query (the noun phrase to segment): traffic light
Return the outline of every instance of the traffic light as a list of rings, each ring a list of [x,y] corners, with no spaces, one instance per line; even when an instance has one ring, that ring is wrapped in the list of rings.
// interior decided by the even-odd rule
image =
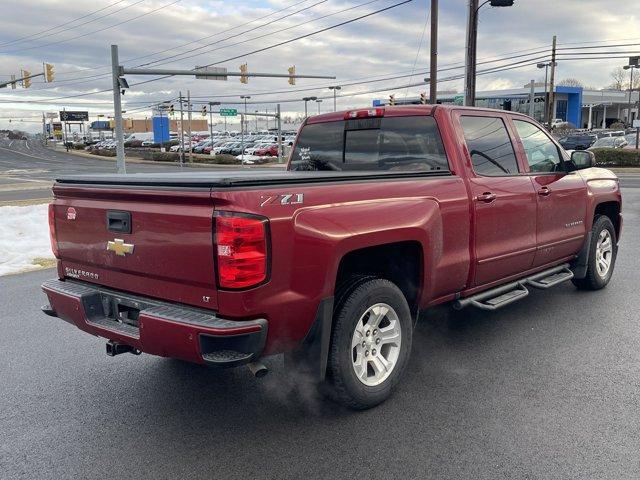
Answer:
[[[169,115],[173,115],[174,113],[174,106],[172,103],[170,106],[169,104],[169,107],[168,111]]]
[[[295,77],[295,65],[288,68],[289,77],[288,82],[291,85],[295,85],[296,81]]]
[[[48,84],[54,80],[54,73],[55,75],[54,67],[52,64],[46,63],[44,64],[45,68],[45,80]]]
[[[248,82],[248,78],[246,75],[248,68],[247,63],[243,63],[245,64],[240,65],[240,71],[242,75],[240,77],[240,82],[244,84],[247,84]]]
[[[22,72],[23,81],[22,82],[23,88],[29,88],[31,85],[30,71],[24,70]]]
[[[202,116],[205,117],[206,117],[207,113],[207,106],[205,105],[203,105],[201,111]]]
[[[395,94],[391,94],[393,95],[389,95],[389,105],[391,106],[395,106],[396,104],[395,98]]]
[[[427,104],[427,96],[425,92],[422,92],[420,95],[420,103],[424,105]]]

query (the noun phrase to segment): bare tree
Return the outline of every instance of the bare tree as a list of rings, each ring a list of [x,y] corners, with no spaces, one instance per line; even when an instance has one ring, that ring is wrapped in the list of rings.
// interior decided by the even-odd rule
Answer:
[[[584,87],[584,86],[583,82],[575,78],[569,77],[558,82],[557,85],[561,86],[574,87]]]
[[[616,67],[611,73],[612,82],[609,87],[614,90],[624,91],[629,89],[630,77],[630,70],[626,70],[621,67]],[[633,89],[640,89],[640,72],[634,72]]]

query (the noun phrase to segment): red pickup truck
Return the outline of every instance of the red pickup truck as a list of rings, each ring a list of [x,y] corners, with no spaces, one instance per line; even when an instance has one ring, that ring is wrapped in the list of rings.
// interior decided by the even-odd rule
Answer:
[[[287,367],[313,375],[335,399],[354,408],[367,408],[386,400],[399,380],[411,351],[413,327],[419,311],[448,301],[456,308],[498,309],[526,296],[532,288],[545,289],[569,280],[581,289],[601,289],[612,276],[622,223],[618,177],[608,170],[593,167],[593,153],[579,150],[569,156],[543,128],[529,117],[504,111],[438,105],[362,109],[308,117],[300,130],[286,170],[262,170],[87,176],[58,179],[53,188],[55,198],[49,209],[51,239],[59,277],[42,285],[49,302],[42,310],[87,332],[107,339],[107,354],[142,352],[214,366],[248,365],[257,376],[266,372],[259,358],[284,352]]]

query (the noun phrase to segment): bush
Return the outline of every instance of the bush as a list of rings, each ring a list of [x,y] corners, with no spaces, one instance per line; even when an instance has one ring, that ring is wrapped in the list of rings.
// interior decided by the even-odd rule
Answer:
[[[115,149],[93,149],[95,150],[91,150],[91,153],[95,155],[109,157],[115,157],[116,153]]]
[[[596,148],[592,150],[596,158],[596,165],[603,167],[640,167],[640,153],[634,149]]]
[[[610,129],[617,130],[624,130],[625,128],[625,124],[621,122],[613,122],[609,127]]]
[[[83,143],[73,143],[72,146],[73,149],[78,150],[82,150],[84,149],[86,145]]]
[[[142,141],[140,140],[129,140],[131,141],[126,141],[124,144],[125,147],[136,148],[138,148],[142,146]]]

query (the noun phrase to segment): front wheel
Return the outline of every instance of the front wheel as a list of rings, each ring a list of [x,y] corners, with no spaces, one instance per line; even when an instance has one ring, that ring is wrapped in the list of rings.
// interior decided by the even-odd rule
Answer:
[[[615,229],[610,219],[605,216],[599,216],[594,219],[588,260],[587,271],[585,278],[573,280],[574,285],[581,289],[592,290],[596,290],[604,288],[609,282],[613,273],[617,252],[617,245]]]
[[[328,368],[328,381],[335,399],[346,406],[357,409],[365,409],[375,406],[388,398],[399,381],[408,361],[412,339],[412,324],[410,310],[406,299],[398,287],[390,281],[381,279],[368,279],[354,287],[338,307],[334,317],[334,328],[332,334]]]

